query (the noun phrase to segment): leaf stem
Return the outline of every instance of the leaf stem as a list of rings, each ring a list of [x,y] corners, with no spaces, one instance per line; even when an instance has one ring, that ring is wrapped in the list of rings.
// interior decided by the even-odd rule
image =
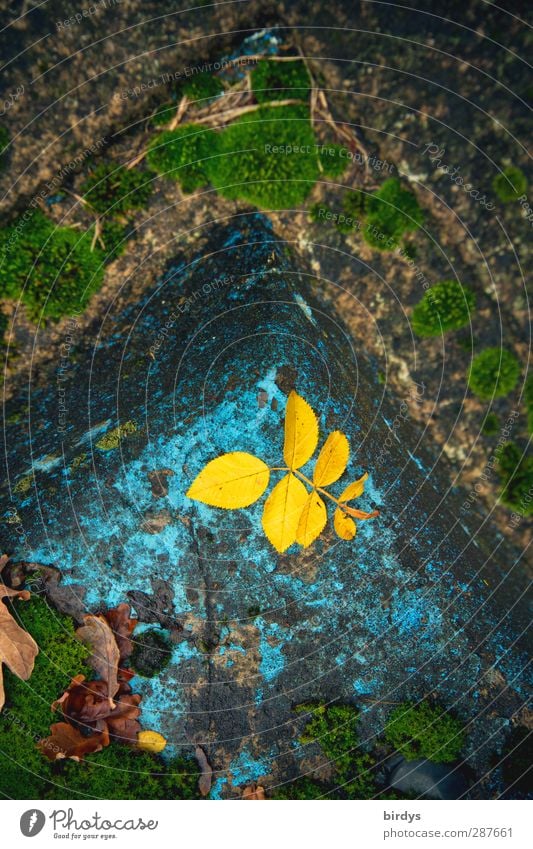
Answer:
[[[297,469],[291,471],[318,492],[328,498],[333,502],[345,513],[360,519],[373,518],[379,516],[379,511],[376,510],[371,513],[367,513],[363,511],[348,507],[346,504],[341,502],[327,491],[321,487],[317,486],[307,477]]]

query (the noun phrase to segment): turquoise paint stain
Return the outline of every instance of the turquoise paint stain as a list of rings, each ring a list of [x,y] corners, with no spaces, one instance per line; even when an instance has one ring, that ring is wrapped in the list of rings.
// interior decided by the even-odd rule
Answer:
[[[267,682],[271,682],[282,672],[285,667],[285,659],[283,653],[283,644],[287,633],[276,623],[266,623],[262,617],[258,617],[256,621],[256,625],[260,633],[260,648],[261,660],[259,668],[260,673]],[[274,640],[277,644],[273,645]]]
[[[266,775],[270,770],[268,762],[265,758],[255,758],[244,748],[230,765],[229,772],[232,777],[232,782],[234,786],[241,786],[257,780]]]

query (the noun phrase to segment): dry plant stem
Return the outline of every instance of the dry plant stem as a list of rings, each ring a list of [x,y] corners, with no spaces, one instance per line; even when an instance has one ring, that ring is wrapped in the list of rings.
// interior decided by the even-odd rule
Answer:
[[[183,95],[181,99],[175,114],[173,118],[170,122],[168,126],[168,130],[174,130],[181,121],[187,109],[189,104],[189,100],[187,96]]]
[[[311,479],[298,470],[287,467],[271,467],[269,471],[284,471],[289,472],[297,476],[315,490],[329,499],[339,507],[344,512],[349,515],[359,519],[365,519],[374,518],[380,515],[378,510],[375,510],[370,513],[352,508],[341,502],[324,489],[315,485]]]
[[[247,113],[259,110],[267,104],[251,104],[245,106],[237,107],[227,110],[222,110],[218,112],[213,112],[203,117],[194,118],[194,123],[199,124],[207,124],[212,123],[219,125],[227,123],[235,118]],[[291,105],[303,105],[304,101],[297,99],[284,99],[286,100],[274,101],[268,104],[269,107],[281,107]]]

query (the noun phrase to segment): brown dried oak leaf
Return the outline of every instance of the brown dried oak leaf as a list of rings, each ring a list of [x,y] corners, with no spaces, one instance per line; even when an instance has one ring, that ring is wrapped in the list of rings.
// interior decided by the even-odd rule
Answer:
[[[35,641],[14,619],[2,599],[6,598],[18,598],[26,601],[31,595],[27,590],[12,590],[0,582],[0,711],[5,703],[5,695],[3,683],[2,664],[5,663],[12,673],[23,680],[28,680],[33,670],[35,658],[39,650]],[[8,558],[4,555],[0,560],[0,572]]]

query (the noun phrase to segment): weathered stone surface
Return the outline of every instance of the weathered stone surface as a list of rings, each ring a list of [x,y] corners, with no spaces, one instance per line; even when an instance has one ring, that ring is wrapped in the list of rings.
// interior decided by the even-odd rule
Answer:
[[[516,640],[524,626],[523,585],[512,548],[492,537],[479,516],[457,519],[460,494],[449,490],[446,476],[412,433],[397,441],[391,426],[400,405],[385,395],[371,363],[346,334],[338,317],[313,298],[313,278],[300,260],[288,256],[263,217],[249,213],[231,227],[212,228],[208,239],[178,256],[158,285],[122,314],[104,315],[94,351],[81,341],[66,384],[67,423],[61,431],[55,380],[31,393],[27,413],[6,428],[7,482],[11,489],[6,536],[13,557],[56,566],[64,573],[63,583],[84,585],[88,609],[96,610],[129,598],[149,608],[163,581],[170,590],[163,613],[175,615],[185,630],[177,634],[171,661],[158,679],[139,681],[145,724],[161,731],[173,746],[202,744],[215,770],[214,793],[221,796],[260,778],[266,786],[298,774],[298,762],[317,750],[293,746],[298,728],[292,705],[309,700],[349,699],[363,707],[362,734],[371,743],[381,732],[390,703],[431,693],[471,725],[466,753],[474,770],[483,770],[513,715],[525,701],[520,676],[524,663]],[[341,542],[328,530],[312,549],[277,555],[264,536],[260,522],[262,501],[243,511],[221,511],[186,499],[187,487],[207,461],[228,450],[251,451],[273,466],[281,460],[286,393],[293,384],[319,414],[322,441],[327,431],[338,427],[348,434],[352,450],[346,481],[370,471],[363,509],[380,508],[380,519],[360,524],[354,543]],[[173,520],[155,534],[142,525],[146,514],[166,510]],[[175,472],[164,479],[168,494],[154,493],[150,473],[160,468]],[[497,687],[488,684],[487,672],[498,669]]]
[[[468,782],[459,764],[447,764],[433,763],[426,759],[420,759],[409,761],[401,758],[392,771],[388,782],[392,788],[405,794],[434,799],[455,799],[464,798],[468,792]]]

